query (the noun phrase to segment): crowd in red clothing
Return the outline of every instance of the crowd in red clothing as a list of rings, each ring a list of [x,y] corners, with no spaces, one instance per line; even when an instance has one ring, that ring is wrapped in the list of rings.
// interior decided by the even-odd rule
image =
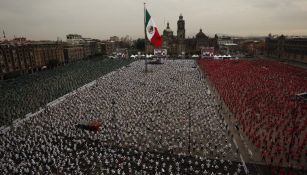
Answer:
[[[262,159],[271,165],[278,166],[291,167],[303,169],[307,161],[307,105],[306,101],[294,98],[297,93],[307,92],[307,70],[274,61],[264,60],[256,60],[252,61],[244,60],[225,60],[221,61],[209,60],[198,60],[199,65],[214,85],[226,104],[234,115],[239,124],[241,129],[254,145],[258,147],[262,155]]]

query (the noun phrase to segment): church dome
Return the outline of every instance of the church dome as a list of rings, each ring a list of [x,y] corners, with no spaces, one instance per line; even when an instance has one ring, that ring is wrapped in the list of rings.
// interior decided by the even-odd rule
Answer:
[[[170,29],[169,22],[167,23],[167,27],[163,32],[163,36],[165,37],[169,37],[167,38],[173,37],[173,31]]]
[[[196,38],[207,38],[207,37],[202,31],[202,29],[200,29],[199,33],[196,34]]]

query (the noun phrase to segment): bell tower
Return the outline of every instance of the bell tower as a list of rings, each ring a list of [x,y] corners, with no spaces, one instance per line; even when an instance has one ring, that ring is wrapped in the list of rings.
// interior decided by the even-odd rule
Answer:
[[[184,22],[182,14],[180,14],[179,19],[177,23],[177,34],[178,40],[184,40],[185,38],[185,20]]]
[[[177,23],[177,35],[178,45],[177,52],[179,56],[180,54],[183,59],[185,56],[185,20],[184,22],[182,14],[180,14],[179,19]]]

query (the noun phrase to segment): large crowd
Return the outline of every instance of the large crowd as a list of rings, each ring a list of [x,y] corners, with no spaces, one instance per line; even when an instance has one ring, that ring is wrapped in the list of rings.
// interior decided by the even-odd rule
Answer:
[[[129,64],[132,60],[118,60],[102,59],[101,57],[93,58],[92,59],[84,60],[53,69],[26,75],[13,79],[2,81],[0,81],[0,126],[9,125],[16,119],[25,117],[26,114],[39,110],[39,108],[71,91],[72,91],[85,84],[105,74],[125,65]]]
[[[220,113],[220,107],[210,92],[206,83],[202,80],[193,60],[180,60],[166,61],[161,65],[149,65],[149,72],[144,74],[144,61],[136,61],[127,66],[112,72],[96,80],[96,83],[68,96],[59,104],[42,109],[42,112],[28,119],[13,126],[8,130],[0,134],[0,174],[97,174],[101,173],[108,174],[225,174],[244,174],[248,169],[241,161],[233,145],[226,123]],[[85,130],[76,127],[81,121],[101,121],[101,128],[97,132]]]
[[[272,166],[287,167],[306,170],[307,160],[307,104],[305,99],[297,97],[296,95],[307,91],[307,70],[285,64],[267,60],[257,60],[253,61],[237,60],[218,61],[206,60],[199,60],[198,63],[205,73],[213,83],[219,93],[235,117],[240,126],[240,129],[261,152],[262,159]]]

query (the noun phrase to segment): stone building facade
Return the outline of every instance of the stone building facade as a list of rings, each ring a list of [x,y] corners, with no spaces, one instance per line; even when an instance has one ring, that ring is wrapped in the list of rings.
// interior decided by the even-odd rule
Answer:
[[[65,63],[73,62],[79,60],[83,59],[84,57],[84,47],[83,49],[82,45],[67,45],[64,47],[64,51]]]
[[[104,44],[106,46],[104,46],[106,54],[107,55],[112,55],[115,51],[116,53],[116,48],[118,48],[118,43],[114,41],[110,40],[111,41],[105,41]]]
[[[50,41],[46,42],[31,42],[28,44],[32,49],[34,57],[34,60],[35,68],[40,68],[44,66],[47,66],[48,64],[51,60],[55,60],[60,64],[64,64],[64,58],[63,47],[63,43],[61,42],[55,42]]]
[[[275,37],[271,35],[269,35],[265,40],[265,52],[267,56],[283,59],[292,60],[300,62],[307,63],[307,38],[300,37],[287,37],[283,35]]]
[[[35,67],[34,53],[33,47],[32,49],[29,45],[23,44],[16,44],[2,43],[0,46],[0,72],[1,78],[3,78],[4,74],[17,71],[25,71],[29,69],[31,69]]]
[[[43,67],[48,65],[51,60],[55,60],[59,64],[64,64],[63,44],[56,42],[51,42],[25,42],[21,43],[9,42],[0,43],[0,78],[4,79],[4,75],[15,72],[24,73],[31,71],[35,71]]]
[[[76,34],[68,34],[66,37],[67,41],[65,46],[64,49],[65,61],[66,63],[75,61],[79,60],[93,56],[97,55],[102,54],[101,46],[101,42],[99,40],[95,39],[88,38],[84,38],[80,35]]]
[[[98,40],[93,39],[89,38],[84,38],[80,35],[74,34],[68,34],[67,37],[67,42],[41,41],[27,41],[26,38],[16,38],[13,40],[0,42],[0,79],[4,79],[7,75],[12,74],[19,74],[36,71],[49,66],[50,67],[67,63],[93,56],[101,54],[103,50],[105,53],[105,48],[102,47],[102,43]]]

